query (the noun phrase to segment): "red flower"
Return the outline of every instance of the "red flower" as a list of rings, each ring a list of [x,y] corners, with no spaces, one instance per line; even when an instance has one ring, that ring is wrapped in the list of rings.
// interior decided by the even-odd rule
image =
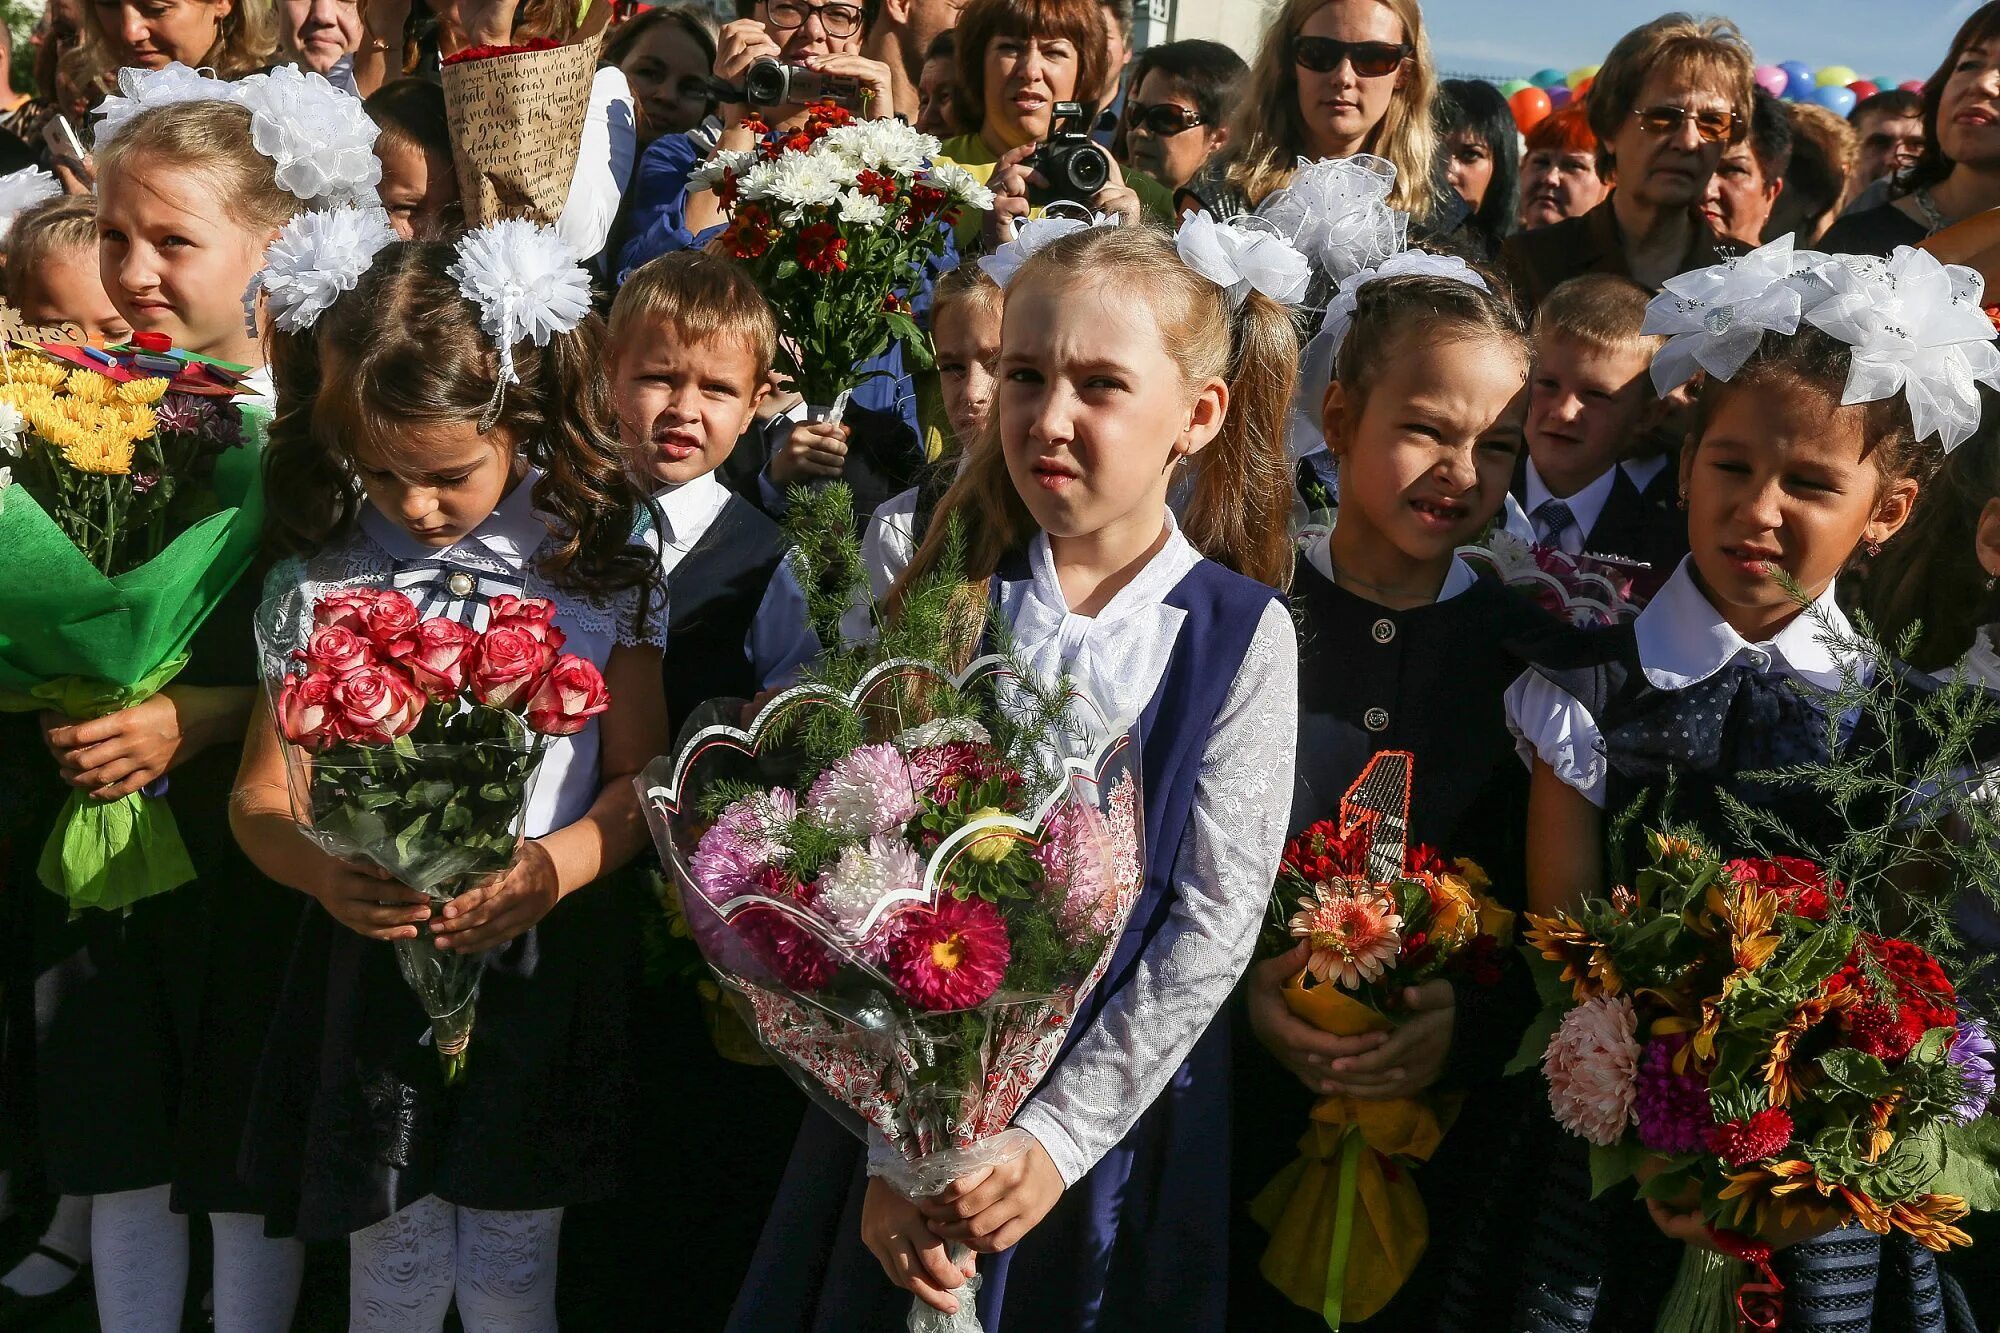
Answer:
[[[1001,986],[1012,952],[1004,921],[997,908],[977,896],[961,900],[947,893],[933,910],[912,909],[901,914],[886,964],[890,977],[906,1000],[924,1010],[945,1011],[971,1008],[985,1001]]]
[[[386,744],[414,729],[428,700],[401,671],[392,666],[377,666],[360,669],[334,683],[330,705],[342,738],[366,744]]]
[[[555,650],[527,630],[511,625],[489,630],[481,638],[471,676],[472,694],[478,702],[500,708],[518,709],[535,693],[554,660]]]
[[[290,677],[285,682],[276,708],[278,727],[286,739],[311,751],[321,750],[341,739],[334,707],[335,678],[321,671],[311,671],[303,676]]]
[[[910,186],[910,215],[920,220],[927,219],[943,208],[952,199],[949,190],[926,182],[916,182]]]
[[[553,650],[561,650],[567,636],[552,624],[557,610],[550,600],[539,598],[524,598],[503,594],[492,598],[489,604],[488,631],[500,628],[518,628],[530,633]]]
[[[1842,885],[1833,884],[1830,897],[1825,871],[1819,865],[1803,858],[1780,856],[1769,859],[1738,859],[1728,862],[1726,869],[1738,883],[1750,883],[1777,894],[1785,911],[1794,916],[1813,921],[1826,921],[1834,898],[1843,896]]]
[[[481,637],[466,624],[444,617],[434,617],[420,623],[394,650],[394,658],[408,670],[415,684],[434,700],[452,698],[463,690]]]
[[[440,65],[446,67],[458,64],[509,55],[555,49],[562,44],[555,38],[537,38],[518,45],[478,46],[466,48],[453,55],[442,58]]]
[[[1928,1029],[1956,1026],[1957,1016],[1955,989],[1943,970],[1922,948],[1905,941],[1863,934],[1846,964],[1823,984],[1824,991],[1851,987],[1863,1001],[1846,1012],[1841,1021],[1848,1046],[1893,1063],[1906,1057]],[[1881,972],[1889,977],[1896,993],[1891,1001],[1878,996],[1862,960],[1864,949],[1873,956]]]
[[[338,678],[376,663],[376,654],[373,646],[368,640],[352,630],[338,625],[329,625],[313,631],[302,657],[312,668]]]
[[[839,235],[837,226],[829,222],[820,222],[809,225],[800,233],[797,244],[797,256],[800,263],[808,272],[823,275],[846,270],[847,265],[845,255],[847,241]]]
[[[898,191],[898,183],[893,176],[870,170],[863,170],[856,176],[856,187],[859,193],[865,196],[874,198],[885,204],[890,204],[895,201]]]
[[[365,632],[378,650],[391,655],[399,641],[414,630],[419,620],[418,612],[413,602],[403,593],[393,590],[381,590],[360,612]]]
[[[788,914],[774,907],[749,907],[739,919],[739,933],[762,960],[776,972],[785,986],[794,991],[808,993],[822,989],[838,970],[839,962],[811,931]],[[780,868],[766,866],[752,884],[753,891],[766,897],[810,904],[815,891],[812,885],[803,884]]]
[[[582,731],[589,719],[608,710],[610,698],[601,674],[591,662],[566,653],[558,659],[526,705],[525,722],[530,729],[546,735],[569,735]]]
[[[739,259],[754,259],[762,257],[769,250],[771,235],[767,215],[757,204],[746,204],[738,210],[723,233],[723,240],[733,257]]]
[[[1733,1168],[1741,1168],[1776,1155],[1790,1143],[1794,1130],[1792,1119],[1783,1108],[1772,1107],[1756,1112],[1746,1120],[1733,1120],[1716,1125],[1709,1133],[1708,1146],[1710,1151],[1721,1157]]]

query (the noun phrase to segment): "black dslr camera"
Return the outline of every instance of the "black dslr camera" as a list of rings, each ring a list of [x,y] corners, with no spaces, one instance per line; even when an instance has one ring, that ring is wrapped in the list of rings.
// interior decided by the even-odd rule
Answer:
[[[1053,107],[1049,136],[1039,150],[1025,161],[1046,183],[1039,186],[1030,183],[1028,198],[1030,205],[1044,208],[1061,200],[1084,206],[1106,185],[1109,175],[1109,158],[1091,139],[1084,107],[1076,102],[1056,102]]]
[[[831,101],[847,107],[859,106],[860,84],[855,78],[830,75],[799,66],[787,65],[772,57],[761,57],[745,73],[745,101],[753,107],[777,107],[789,104],[802,105],[817,101]]]

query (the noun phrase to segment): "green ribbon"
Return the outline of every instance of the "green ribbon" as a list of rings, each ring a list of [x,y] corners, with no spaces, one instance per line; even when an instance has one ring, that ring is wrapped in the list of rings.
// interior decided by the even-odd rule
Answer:
[[[1365,1146],[1364,1135],[1356,1128],[1350,1125],[1343,1136],[1336,1193],[1336,1208],[1333,1233],[1330,1245],[1322,1310],[1323,1318],[1329,1329],[1337,1330],[1341,1327],[1345,1277],[1353,1236],[1359,1159]]]
[[[112,801],[100,801],[73,789],[58,816],[37,866],[43,885],[66,899],[73,914],[89,908],[123,912],[139,901],[176,888],[194,879],[194,869],[170,806],[138,791]],[[129,687],[76,676],[57,677],[24,690],[0,689],[0,712],[55,711],[77,721],[106,716],[144,701],[163,689],[189,662],[185,652],[159,665]]]

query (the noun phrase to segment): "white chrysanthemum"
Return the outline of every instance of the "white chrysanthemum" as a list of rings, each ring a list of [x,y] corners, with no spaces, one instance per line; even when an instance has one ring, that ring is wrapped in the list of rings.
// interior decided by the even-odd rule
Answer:
[[[771,163],[772,170],[764,191],[772,202],[785,206],[784,218],[787,223],[799,222],[808,208],[830,205],[836,201],[843,187],[852,184],[851,174],[840,161],[832,156],[812,153],[786,153]]]
[[[0,453],[14,455],[20,452],[20,441],[26,429],[25,417],[14,403],[0,399]]]
[[[286,226],[266,252],[266,267],[257,279],[268,295],[274,322],[282,331],[295,333],[310,327],[341,293],[351,290],[379,252],[397,239],[386,213],[378,209],[341,208],[302,213]]]
[[[571,330],[590,312],[589,277],[555,228],[510,218],[467,233],[457,245],[457,258],[446,272],[458,282],[461,292],[480,308],[482,330],[496,342],[501,354],[502,382],[515,383],[512,348],[524,338],[544,347],[555,333]]]
[[[915,891],[922,883],[922,867],[916,852],[899,837],[875,836],[865,844],[847,848],[831,868],[818,879],[815,906],[851,938],[859,938],[871,924],[870,917],[890,895]]]
[[[991,737],[986,728],[974,718],[940,717],[907,729],[897,737],[897,745],[906,752],[952,742],[966,742],[980,744],[991,744]]]
[[[888,214],[886,208],[880,200],[851,189],[841,192],[838,201],[838,216],[840,221],[866,226],[873,226],[882,223]]]
[[[954,199],[968,207],[981,211],[991,210],[995,197],[992,191],[962,166],[950,161],[936,161],[929,167],[929,177],[933,184],[948,191]]]
[[[196,101],[240,102],[242,98],[242,85],[205,76],[177,61],[157,70],[129,66],[118,71],[118,93],[105,98],[96,109],[98,119],[94,132],[96,144],[101,147],[111,141],[135,115],[154,107]]]
[[[318,73],[302,72],[293,66],[280,66],[268,73],[239,80],[240,98],[253,114],[252,136],[255,147],[274,162],[277,185],[303,200],[333,202],[373,199],[382,172],[373,150],[378,131],[358,98],[335,87]]]
[[[28,208],[60,194],[63,189],[54,176],[38,167],[28,167],[0,176],[0,240],[4,240],[18,214]]]
[[[916,779],[905,756],[893,745],[877,743],[860,746],[818,776],[807,793],[807,807],[811,815],[828,829],[844,837],[868,836],[898,829],[916,814],[920,805],[915,789]]]
[[[820,143],[824,149],[845,158],[855,169],[910,176],[940,150],[939,140],[893,118],[857,122],[831,130]]]
[[[752,150],[721,150],[688,173],[688,189],[693,190],[712,190],[720,183],[727,172],[733,170],[740,175],[756,161],[756,153]]]

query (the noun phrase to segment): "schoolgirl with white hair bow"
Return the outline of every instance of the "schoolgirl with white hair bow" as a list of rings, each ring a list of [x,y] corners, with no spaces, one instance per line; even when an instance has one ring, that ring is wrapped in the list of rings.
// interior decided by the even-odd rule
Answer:
[[[1033,1145],[1019,1159],[966,1177],[921,1203],[864,1174],[863,1152],[833,1120],[811,1111],[731,1323],[744,1331],[903,1327],[912,1292],[942,1312],[974,1300],[948,1248],[963,1244],[978,1254],[977,1314],[988,1333],[1109,1327],[1225,1328],[1229,1033],[1217,1016],[1249,957],[1278,858],[1291,787],[1297,643],[1280,591],[1291,572],[1282,430],[1295,379],[1297,341],[1288,308],[1306,284],[1305,260],[1274,236],[1195,220],[1172,240],[1147,226],[1075,227],[993,276],[1005,284],[998,394],[985,433],[941,503],[902,587],[936,569],[951,527],[962,531],[973,595],[993,597],[1016,651],[1043,674],[1072,673],[1110,714],[1140,720],[1145,769],[1146,885],[1119,949],[1063,1054],[1014,1120]],[[1168,489],[1185,468],[1193,483],[1180,519],[1168,510]]]
[[[666,619],[652,552],[634,542],[640,503],[625,476],[601,368],[602,323],[590,312],[587,276],[555,230],[518,220],[489,224],[453,244],[398,242],[380,210],[337,210],[298,218],[273,246],[262,286],[273,312],[278,408],[266,457],[272,536],[297,555],[272,571],[265,590],[314,598],[339,587],[397,588],[419,608],[482,629],[501,613],[525,617],[601,672],[609,700],[578,695],[580,728],[548,746],[526,811],[521,855],[508,874],[433,911],[416,892],[322,853],[300,832],[267,704],[254,713],[231,813],[236,838],[266,875],[315,899],[272,1028],[246,1144],[255,1179],[287,1206],[278,1222],[310,1240],[350,1237],[353,1327],[439,1330],[454,1302],[467,1329],[554,1330],[557,1247],[564,1207],[605,1197],[621,1184],[631,1111],[624,1059],[627,966],[634,933],[601,879],[639,852],[645,834],[631,777],[669,742],[660,678]],[[391,940],[420,938],[464,956],[490,952],[478,1002],[479,1039],[456,1087],[444,1087],[423,1008],[400,979]]]

